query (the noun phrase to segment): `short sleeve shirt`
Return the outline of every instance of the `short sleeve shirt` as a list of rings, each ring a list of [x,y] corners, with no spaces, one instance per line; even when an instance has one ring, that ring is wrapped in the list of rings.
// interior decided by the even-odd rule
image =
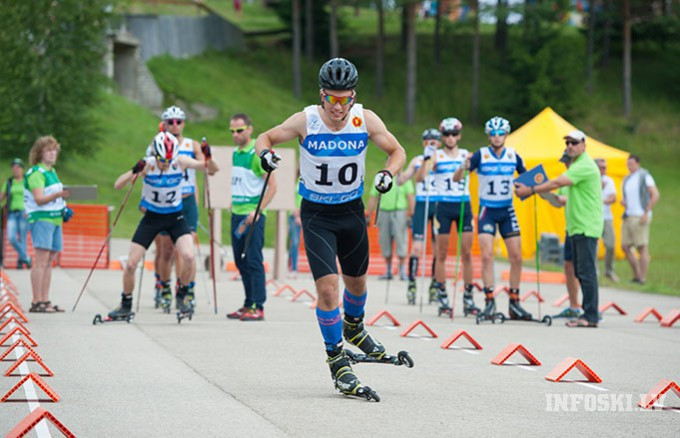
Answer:
[[[403,185],[399,186],[395,184],[391,190],[381,196],[380,205],[380,210],[385,211],[408,210],[408,195],[415,194],[415,189],[412,181],[408,180]],[[374,185],[370,193],[371,196],[378,196],[378,192]]]
[[[612,178],[606,175],[602,176],[602,182],[603,214],[603,220],[613,220],[613,215],[611,209],[611,204],[605,205],[603,201],[613,194],[613,195],[617,195],[615,184]]]
[[[17,181],[13,178],[11,178],[11,185],[9,194],[10,198],[9,211],[24,211],[24,203],[23,199],[24,193],[24,184],[23,180]],[[2,186],[1,191],[7,195],[7,181],[5,181]]]
[[[567,231],[570,236],[582,234],[588,237],[597,238],[601,237],[603,230],[602,195],[602,184],[599,169],[593,159],[584,152],[574,160],[569,168],[563,175],[573,183],[569,188],[566,210]]]

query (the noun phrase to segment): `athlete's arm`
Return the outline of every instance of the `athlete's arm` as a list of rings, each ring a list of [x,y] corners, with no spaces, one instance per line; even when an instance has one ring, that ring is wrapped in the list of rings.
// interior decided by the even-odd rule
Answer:
[[[398,183],[396,184],[401,185],[402,185],[408,180],[412,178],[415,173],[416,157],[414,157],[410,162],[405,171],[401,173],[397,179]]]
[[[193,142],[193,146],[195,157],[196,160],[200,162],[205,162],[206,158],[202,151],[201,146],[198,142],[194,140]],[[213,170],[209,164],[207,171],[208,175],[213,175],[220,169],[217,167]],[[210,160],[211,163],[215,160]]]
[[[521,174],[526,172],[526,169],[523,160],[520,155],[517,154],[516,157],[517,159],[516,170],[518,174]]]
[[[454,182],[458,182],[462,179],[466,168],[471,172],[477,169],[481,160],[481,153],[479,150],[472,154],[473,155],[468,154],[465,164],[458,167],[454,173],[452,178]]]
[[[138,174],[144,177],[149,169],[149,164],[146,159],[142,159],[135,163],[132,169],[127,171],[118,177],[114,184],[114,189],[118,190],[124,187],[132,181],[136,174]],[[143,167],[141,167],[143,161],[144,163]]]
[[[406,155],[404,150],[394,135],[388,131],[384,123],[373,111],[364,109],[364,116],[366,120],[366,125],[369,137],[381,150],[388,154],[388,160],[385,168],[393,175],[397,174],[404,166],[406,159]]]
[[[426,161],[424,160],[421,164],[421,165],[417,170],[415,173],[415,179],[417,183],[422,182],[424,181],[427,175],[433,166],[434,165],[430,163],[431,159]]]
[[[275,145],[280,144],[297,138],[302,139],[306,133],[306,115],[303,111],[294,114],[281,124],[264,132],[257,137],[255,145],[255,151],[258,156],[267,149],[271,149]]]
[[[191,169],[202,171],[206,171],[206,162],[197,160],[186,155],[181,155],[177,157],[178,163],[179,163],[182,170]],[[207,162],[207,170],[208,174],[212,175],[219,171],[219,168],[214,159]]]

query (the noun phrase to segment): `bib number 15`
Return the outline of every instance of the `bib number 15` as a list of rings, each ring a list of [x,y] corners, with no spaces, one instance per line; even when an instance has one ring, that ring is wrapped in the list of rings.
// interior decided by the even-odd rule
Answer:
[[[351,185],[356,181],[358,174],[358,167],[357,163],[348,163],[340,168],[338,171],[337,180],[341,185]],[[329,180],[329,173],[328,164],[321,164],[315,168],[320,170],[320,174],[319,179],[315,181],[315,184],[322,186],[332,186],[334,182]]]

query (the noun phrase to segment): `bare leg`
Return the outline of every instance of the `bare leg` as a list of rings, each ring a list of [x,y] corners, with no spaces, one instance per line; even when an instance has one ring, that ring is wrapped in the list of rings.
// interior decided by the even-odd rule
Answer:
[[[49,301],[49,291],[51,282],[52,264],[56,258],[58,253],[54,251],[50,251],[48,259],[43,275],[43,281],[40,294],[41,296],[41,301],[45,302]]]
[[[191,234],[185,234],[178,239],[175,243],[176,250],[178,255],[175,259],[177,267],[182,269],[178,273],[178,277],[182,285],[187,285],[192,281],[192,277],[195,273],[195,264],[194,251],[193,238]]]
[[[579,283],[576,277],[575,272],[574,265],[572,261],[564,261],[564,269],[566,280],[566,285],[568,293],[570,305],[571,309],[576,309],[581,307],[579,303],[578,295],[579,291]]]
[[[473,274],[474,276],[472,261],[472,255],[471,251],[474,237],[472,232],[462,232],[461,253],[461,259],[462,263],[463,275],[464,284],[471,284],[473,281]]]
[[[521,240],[520,236],[514,236],[503,240],[505,240],[507,250],[510,263],[510,289],[518,289],[520,284],[522,268]]]
[[[339,306],[338,279],[338,274],[330,274],[317,279],[315,282],[318,299],[317,305],[320,310],[327,311],[331,311]]]
[[[159,261],[156,271],[159,275],[161,280],[165,282],[170,281],[171,276],[174,246],[169,236],[158,235],[157,240],[158,244],[157,249],[161,254],[157,257]]]
[[[634,278],[639,279],[641,275],[640,270],[640,266],[636,257],[633,250],[633,246],[624,246],[623,249],[630,266],[633,272]]]
[[[435,275],[436,281],[444,285],[446,281],[446,275],[445,264],[447,256],[450,234],[440,234],[436,236],[436,256]]]
[[[486,233],[477,234],[482,256],[482,276],[484,287],[494,287],[494,264],[493,251],[494,235]]]
[[[639,274],[638,279],[645,283],[646,279],[650,259],[649,255],[648,246],[641,246],[637,247],[639,255]]]
[[[124,268],[123,279],[123,293],[126,295],[132,295],[134,288],[136,269],[146,250],[143,246],[131,241],[127,262]]]
[[[49,263],[51,251],[43,249],[34,248],[34,258],[31,270],[31,282],[33,299],[33,303],[35,303],[43,301],[43,289],[45,272]]]

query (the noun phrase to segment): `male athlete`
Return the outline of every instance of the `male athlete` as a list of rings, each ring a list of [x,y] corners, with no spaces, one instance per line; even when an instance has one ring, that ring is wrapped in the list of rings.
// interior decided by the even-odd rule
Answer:
[[[513,148],[505,146],[505,141],[511,129],[510,124],[505,118],[493,117],[485,123],[485,132],[488,136],[490,145],[482,148],[467,158],[466,165],[458,168],[453,177],[455,182],[462,181],[465,167],[478,173],[480,210],[478,217],[478,239],[482,255],[482,273],[485,297],[485,308],[477,317],[481,319],[492,319],[496,311],[494,296],[493,246],[497,227],[506,245],[510,264],[509,318],[514,319],[531,320],[532,315],[522,308],[519,301],[519,287],[521,275],[522,263],[520,230],[513,204],[513,181],[515,172],[520,174],[526,171],[523,161]]]
[[[399,185],[411,178],[416,177],[416,192],[414,213],[412,217],[412,246],[408,269],[408,282],[407,299],[409,304],[416,305],[416,278],[418,274],[419,259],[423,252],[427,228],[434,221],[438,197],[434,180],[434,174],[432,170],[432,159],[441,143],[441,133],[435,129],[426,129],[422,134],[423,153],[413,158],[404,172],[399,175]],[[432,281],[430,288],[430,302],[436,300],[436,292],[434,272],[434,261],[433,259]],[[435,235],[434,225],[432,226],[433,248]]]
[[[376,114],[355,103],[358,72],[352,63],[342,58],[335,58],[326,62],[319,71],[320,104],[307,107],[258,137],[255,147],[265,170],[270,172],[276,169],[280,158],[270,149],[274,145],[295,139],[300,143],[300,182],[298,190],[303,199],[301,205],[301,217],[306,251],[318,295],[317,318],[326,347],[327,359],[336,388],[344,394],[379,399],[373,390],[362,385],[352,369],[347,355],[343,349],[342,337],[376,360],[386,357],[384,347],[365,331],[363,320],[366,297],[366,273],[368,265],[368,239],[362,198],[365,170],[365,157],[369,138],[389,156],[386,167],[375,176],[374,184],[379,193],[386,193],[392,187],[393,177],[405,164],[405,154],[403,148]],[[339,292],[336,256],[339,261],[345,286],[343,301],[345,315],[342,321],[338,306]]]
[[[158,233],[164,230],[168,233],[182,260],[178,291],[179,311],[185,313],[193,310],[194,292],[189,288],[192,272],[196,271],[191,231],[182,212],[182,186],[183,176],[186,169],[206,170],[205,162],[196,160],[185,155],[179,155],[179,143],[173,135],[167,132],[162,132],[155,135],[152,145],[153,155],[138,161],[130,170],[119,176],[114,185],[114,189],[121,189],[131,182],[139,174],[143,179],[142,200],[140,206],[145,212],[132,239],[123,277],[123,292],[120,306],[108,314],[112,318],[123,318],[131,315],[132,297],[137,265]],[[215,173],[218,169],[216,163],[211,160],[211,149],[206,143],[201,150],[208,163],[208,172]]]
[[[451,228],[455,226],[457,233],[462,220],[462,235],[457,236],[461,241],[461,254],[462,268],[465,291],[463,297],[464,314],[476,314],[480,311],[475,305],[473,299],[473,272],[471,252],[473,237],[472,215],[470,205],[469,181],[467,177],[458,181],[453,180],[454,173],[463,164],[470,154],[467,150],[459,148],[463,125],[457,118],[449,117],[441,121],[439,129],[443,138],[443,147],[434,155],[434,164],[435,182],[439,200],[437,207],[436,219],[439,226],[436,242],[436,278],[440,305],[439,314],[446,313],[450,314],[451,310],[446,290],[446,272],[445,265],[447,257]]]

